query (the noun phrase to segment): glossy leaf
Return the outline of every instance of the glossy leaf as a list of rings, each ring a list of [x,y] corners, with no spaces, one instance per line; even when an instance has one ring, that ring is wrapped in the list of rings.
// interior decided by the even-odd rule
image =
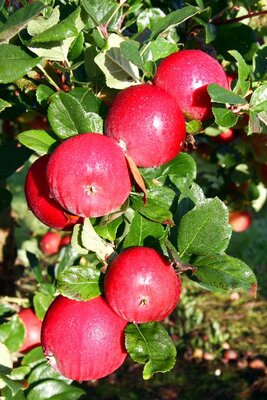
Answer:
[[[107,43],[108,49],[98,54],[95,58],[95,62],[105,75],[106,79],[106,83],[108,87],[118,89],[123,89],[139,82],[139,71],[137,66],[133,64],[123,57],[122,52],[120,46],[124,39],[117,35],[112,33],[109,37]]]
[[[27,30],[29,34],[29,35],[34,36],[43,32],[55,25],[59,23],[60,19],[60,13],[59,6],[56,6],[52,11],[47,19],[43,14],[39,16],[33,20],[28,23]]]
[[[192,279],[197,281],[202,286],[209,290],[216,291],[234,290],[240,288],[244,289],[246,292],[255,296],[257,289],[257,280],[255,275],[248,265],[238,259],[225,254],[219,255],[208,255],[196,257],[193,264],[198,270],[192,275]]]
[[[10,377],[3,375],[2,374],[1,379],[10,390],[13,396],[15,396],[23,387],[22,383],[12,380]]]
[[[49,152],[50,152],[50,150],[54,148],[57,143],[57,138],[51,133],[44,130],[30,130],[20,133],[18,136],[18,140],[25,146],[32,150],[36,151],[37,153],[41,153],[45,154]]]
[[[265,44],[260,47],[259,48],[254,56],[253,61],[253,74],[255,79],[258,80],[266,80],[267,78],[267,70],[266,66],[267,52],[267,44]]]
[[[212,199],[207,199],[201,204],[195,207],[182,217],[178,232],[178,245],[180,256],[182,257],[187,254],[205,255],[210,254],[221,253],[227,248],[231,235],[232,230],[229,224],[229,215],[228,210],[224,203],[217,198]]]
[[[198,13],[199,13],[199,9],[195,7],[191,6],[186,6],[181,9],[175,10],[177,11],[172,12],[159,20],[157,23],[155,23],[151,31],[151,35],[150,39],[152,40],[156,38],[158,35],[166,30],[179,25]]]
[[[13,365],[11,353],[10,352],[6,345],[1,342],[0,343],[0,384],[1,382],[1,376],[2,374],[7,375],[11,373]]]
[[[45,361],[39,364],[33,368],[28,378],[28,383],[31,385],[35,383],[38,384],[38,382],[48,379],[57,379],[64,380],[68,380],[62,376]]]
[[[144,69],[144,67],[142,59],[139,50],[138,51],[139,47],[140,46],[138,42],[131,40],[126,40],[121,42],[120,47],[122,55],[125,59],[132,63],[142,70]]]
[[[43,351],[41,346],[39,346],[33,349],[24,356],[22,360],[22,365],[26,365],[30,367],[31,369],[35,367],[37,365],[45,361],[46,360],[44,356]]]
[[[90,113],[94,113],[98,114],[102,103],[102,100],[95,96],[95,95],[92,90],[88,88],[84,88],[76,87],[76,88],[71,90],[69,93],[71,95],[76,99],[77,99],[86,112]]]
[[[48,109],[48,120],[53,130],[60,139],[64,139],[82,133],[91,132],[102,133],[103,129],[103,121],[101,117],[94,113],[88,113],[77,99],[68,93],[60,92],[52,96],[52,102]]]
[[[80,387],[72,386],[65,382],[57,380],[48,379],[40,382],[31,389],[29,391],[27,396],[27,400],[59,400],[63,399],[74,400],[79,399],[85,392]]]
[[[15,315],[10,318],[10,320],[0,325],[0,341],[4,343],[11,352],[13,352],[18,351],[18,350],[22,344],[24,339],[25,331],[24,327],[22,323],[17,315]]]
[[[208,91],[212,102],[226,104],[226,103],[231,104],[246,104],[247,102],[246,100],[234,93],[230,91],[223,88],[217,84],[213,83],[213,84],[208,85]]]
[[[149,220],[143,217],[138,213],[134,217],[131,223],[129,231],[124,241],[123,247],[142,246],[150,245],[155,244],[156,241],[164,235],[164,229],[162,225],[158,223]]]
[[[251,97],[250,104],[250,110],[249,129],[249,133],[262,133],[267,134],[267,84],[263,84],[257,88],[254,92]]]
[[[74,12],[69,15],[65,19],[61,21],[57,24],[52,26],[44,31],[41,32],[32,38],[31,44],[53,42],[59,42],[64,40],[67,38],[74,38],[78,36],[80,31],[83,29],[84,25],[81,19],[80,14],[81,10],[80,7],[77,7]]]
[[[148,43],[148,45],[144,45],[144,47],[143,58],[147,61],[151,61],[155,62],[166,57],[171,54],[178,50],[178,47],[176,43],[172,43],[166,39],[159,35],[156,39]]]
[[[122,217],[120,217],[113,220],[113,221],[95,226],[95,230],[97,234],[103,238],[108,240],[112,242],[115,241],[117,232],[119,227],[121,224],[123,220]]]
[[[217,124],[222,127],[229,128],[233,127],[237,122],[239,118],[239,115],[234,113],[229,109],[224,106],[219,104],[215,104],[212,108],[212,111],[214,115],[216,124]]]
[[[247,80],[249,76],[250,72],[250,68],[246,63],[244,59],[241,54],[234,50],[228,52],[236,59],[238,67],[238,79],[234,89],[234,92],[240,95],[240,96],[244,96],[247,94],[250,84],[251,83]]]
[[[43,84],[40,84],[37,89],[36,92],[36,96],[37,100],[40,105],[46,105],[49,98],[51,96],[54,94],[54,90],[48,86]]]
[[[40,1],[35,1],[34,3],[25,5],[24,7],[20,8],[11,15],[10,16],[7,22],[6,22],[0,26],[0,42],[7,42],[16,35],[23,29],[26,27],[30,20],[40,13],[45,7],[44,3]]]
[[[66,268],[57,276],[57,289],[59,293],[66,297],[77,300],[81,301],[85,301],[101,295],[101,279],[102,279],[100,270],[96,267],[95,263],[90,265],[82,266],[74,266]]]
[[[171,370],[174,366],[176,358],[176,349],[168,333],[160,323],[154,322],[149,323],[136,325],[137,324],[128,324],[125,330],[125,344],[128,352],[133,360],[146,365],[145,366],[143,372],[143,379],[150,379],[156,372],[166,372]]]
[[[11,44],[0,44],[0,83],[8,83],[13,82],[22,77],[39,63],[41,62],[41,58],[33,58],[23,51],[21,47]]]
[[[42,293],[36,293],[34,296],[33,301],[35,313],[36,315],[39,319],[43,320],[43,319],[48,308],[52,301],[53,301],[54,297],[51,295],[46,294]]]

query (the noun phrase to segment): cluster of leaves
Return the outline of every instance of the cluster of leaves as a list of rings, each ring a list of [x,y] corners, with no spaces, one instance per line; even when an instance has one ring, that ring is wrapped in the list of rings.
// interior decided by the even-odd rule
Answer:
[[[208,89],[213,105],[214,118],[203,125],[197,121],[187,122],[187,132],[191,135],[204,136],[213,129],[218,133],[223,129],[235,127],[245,114],[249,116],[245,134],[266,134],[267,109],[266,64],[266,46],[262,24],[251,27],[248,19],[243,23],[244,14],[264,11],[262,2],[247,2],[236,7],[226,0],[221,2],[190,1],[188,6],[177,2],[146,1],[84,0],[61,1],[45,0],[32,2],[22,1],[0,1],[0,106],[3,133],[0,137],[0,177],[2,184],[0,190],[0,212],[10,205],[12,196],[4,182],[33,154],[38,156],[52,151],[62,140],[84,132],[102,133],[107,110],[117,92],[127,87],[152,80],[160,60],[183,47],[203,49],[221,60],[227,72],[236,76],[230,91],[213,84]],[[133,187],[131,196],[118,212],[101,218],[85,220],[84,225],[75,225],[71,244],[62,251],[48,283],[38,259],[32,254],[27,255],[39,287],[34,297],[34,305],[38,316],[42,318],[56,291],[72,299],[87,300],[102,293],[103,248],[107,246],[118,252],[130,246],[149,246],[160,250],[174,262],[178,271],[206,289],[220,291],[242,288],[255,296],[257,286],[256,277],[247,264],[226,254],[231,234],[228,211],[223,201],[216,196],[216,192],[206,198],[206,188],[197,183],[197,166],[192,155],[184,151],[175,159],[159,168],[139,169],[146,186],[146,204],[137,182]],[[44,399],[69,395],[74,399],[81,396],[81,391],[59,376],[45,364],[39,349],[25,356],[19,369],[1,369],[1,376],[5,377],[4,395],[8,398]],[[174,366],[176,354],[175,346],[161,323],[129,324],[126,329],[126,345],[129,353],[135,361],[145,364],[143,376],[146,380],[156,372],[166,372]],[[0,339],[12,353],[18,350],[24,333],[18,333],[18,343],[10,345],[11,326],[14,318],[5,310],[0,332]],[[15,383],[26,378],[30,385],[28,390],[21,392]],[[40,129],[32,128],[33,122],[41,118],[47,119],[47,126]]]

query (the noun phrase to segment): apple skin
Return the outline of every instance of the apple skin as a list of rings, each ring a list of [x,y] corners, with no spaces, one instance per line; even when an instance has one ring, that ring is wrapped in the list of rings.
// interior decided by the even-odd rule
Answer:
[[[252,222],[252,218],[251,214],[247,211],[230,211],[229,216],[229,222],[231,225],[234,232],[238,232],[240,233],[248,229],[250,226]]]
[[[46,176],[46,170],[50,155],[46,154],[37,159],[31,166],[28,171],[25,182],[25,196],[29,208],[40,221],[51,228],[62,230],[72,230],[74,224],[81,221],[80,217],[71,214],[60,206],[55,200],[50,197],[50,191]]]
[[[42,236],[39,242],[39,246],[43,253],[47,255],[53,255],[59,252],[61,241],[61,235],[57,232],[55,232],[49,231]]]
[[[23,343],[18,352],[25,353],[38,346],[41,344],[41,332],[42,320],[38,319],[34,312],[29,308],[25,308],[18,313],[18,315],[24,327],[25,331],[25,338]]]
[[[122,205],[129,196],[131,189],[131,179],[126,159],[122,150],[119,146],[113,139],[103,135],[95,133],[84,133],[72,137],[63,141],[55,150],[52,154],[48,163],[47,172],[47,176],[51,195],[60,205],[71,213],[84,217],[99,217],[110,213]]]
[[[105,275],[104,286],[105,297],[109,305],[117,314],[129,322],[142,323],[153,321],[160,321],[167,317],[174,309],[179,302],[181,290],[181,280],[176,274],[171,262],[154,249],[146,247],[133,247],[125,250],[114,259],[109,266]]]
[[[99,379],[110,374],[120,367],[125,359],[127,354],[124,345],[124,332],[127,322],[114,313],[103,298],[100,296],[87,301],[76,301],[59,295],[51,304],[47,311],[42,325],[41,340],[44,353],[52,367],[64,376],[72,380],[83,381]]]
[[[60,241],[59,248],[61,248],[70,244],[71,242],[71,236],[69,235],[65,235],[67,236],[63,236]]]
[[[143,84],[129,87],[123,90],[117,95],[107,115],[105,123],[105,134],[116,139],[121,146],[139,167],[152,167],[159,166],[171,160],[176,157],[183,147],[186,135],[185,122],[183,115],[179,107],[172,97],[160,88],[150,84]]]
[[[212,114],[210,97],[207,90],[207,86],[212,83],[216,83],[226,89],[230,89],[227,76],[219,62],[212,57],[200,50],[182,50],[168,56],[160,63],[156,74],[154,80],[155,85],[165,90],[177,100],[186,118],[190,120],[199,120],[204,121],[212,117]]]

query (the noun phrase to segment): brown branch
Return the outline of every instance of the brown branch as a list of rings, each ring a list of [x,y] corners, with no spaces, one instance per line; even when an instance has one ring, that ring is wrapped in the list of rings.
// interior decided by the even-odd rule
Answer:
[[[253,12],[255,13],[249,13],[245,15],[238,17],[226,20],[220,21],[222,20],[216,20],[210,21],[215,25],[221,25],[233,23],[241,21],[248,18],[252,18],[256,16],[267,14],[267,10],[263,10],[265,11]]]

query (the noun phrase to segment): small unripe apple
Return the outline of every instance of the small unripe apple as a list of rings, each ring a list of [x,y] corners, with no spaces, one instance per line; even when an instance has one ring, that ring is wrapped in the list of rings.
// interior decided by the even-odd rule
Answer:
[[[186,133],[185,126],[185,121],[179,106],[171,96],[162,89],[150,84],[143,84],[130,87],[121,91],[116,97],[108,113],[105,124],[105,131],[106,135],[115,138],[120,145],[139,167],[152,167],[159,166],[171,160],[176,157],[183,147]]]
[[[47,176],[51,195],[60,205],[71,213],[84,217],[99,217],[110,213],[121,206],[129,196],[131,189],[131,179],[126,159],[122,150],[119,146],[113,139],[103,135],[95,133],[84,133],[72,137],[63,141],[55,150],[52,154],[48,163],[47,172]]]
[[[26,177],[25,186],[25,196],[29,208],[33,213],[41,222],[50,227],[56,229],[70,230],[73,228],[74,224],[78,222],[80,218],[78,216],[71,214],[60,206],[55,200],[50,197],[50,191],[46,175],[46,170],[50,155],[46,154],[37,159],[30,167]]]
[[[249,228],[252,222],[252,218],[251,214],[247,211],[230,211],[229,216],[229,222],[232,226],[233,231],[238,232],[242,232]]]
[[[107,302],[117,314],[126,320],[131,322],[142,323],[153,321],[160,321],[167,317],[174,309],[179,301],[181,290],[181,280],[177,275],[170,261],[154,249],[146,247],[133,247],[123,251],[114,259],[108,267],[105,277],[104,284],[104,291]]]
[[[35,314],[30,308],[25,308],[18,313],[19,318],[21,321],[24,327],[25,331],[25,336],[24,341],[22,345],[19,350],[20,352],[25,353],[38,346],[41,344],[41,330],[42,322]]]
[[[124,329],[126,325],[126,321],[121,318],[112,310],[101,296],[92,299],[87,301],[76,301],[59,295],[51,304],[46,313],[43,323],[41,335],[41,340],[44,354],[52,367],[64,376],[70,379],[80,381],[95,380],[106,376],[110,374],[120,367],[126,357],[127,353],[124,346]]]
[[[165,90],[176,99],[187,119],[192,120],[199,120],[204,121],[212,117],[211,102],[207,89],[208,84],[216,83],[226,89],[229,88],[228,80],[224,70],[217,60],[200,50],[181,50],[170,55],[163,59],[158,68],[154,81],[155,85]]]
[[[53,255],[59,252],[61,240],[61,235],[57,232],[55,232],[49,231],[42,236],[39,242],[39,246],[43,253],[47,255]]]

